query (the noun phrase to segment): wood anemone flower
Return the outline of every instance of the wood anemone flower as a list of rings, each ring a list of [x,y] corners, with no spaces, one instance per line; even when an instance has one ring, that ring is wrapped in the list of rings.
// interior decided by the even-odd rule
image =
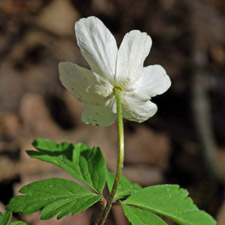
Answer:
[[[129,120],[137,122],[144,122],[155,114],[157,110],[157,105],[150,101],[152,97],[164,93],[170,87],[171,83],[170,79],[166,73],[165,69],[159,65],[143,66],[145,59],[149,53],[152,43],[151,37],[145,33],[135,30],[130,32],[125,35],[119,49],[118,48],[114,37],[101,20],[95,17],[81,18],[75,25],[75,31],[77,43],[80,48],[81,53],[90,66],[90,70],[79,66],[70,62],[59,62],[59,71],[60,79],[65,88],[78,100],[85,104],[82,114],[82,121],[88,124],[104,127],[113,124],[116,118],[116,109],[115,88],[119,89],[121,94],[122,111],[123,117]]]

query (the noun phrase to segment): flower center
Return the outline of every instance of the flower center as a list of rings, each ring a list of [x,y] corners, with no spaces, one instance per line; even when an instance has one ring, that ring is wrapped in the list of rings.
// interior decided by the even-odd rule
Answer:
[[[114,88],[116,88],[120,90],[121,91],[125,91],[127,87],[127,82],[123,82],[117,83],[118,82],[113,82],[113,84],[112,84]]]
[[[121,86],[117,85],[113,85],[114,87],[114,89],[119,89],[121,92],[123,88]]]

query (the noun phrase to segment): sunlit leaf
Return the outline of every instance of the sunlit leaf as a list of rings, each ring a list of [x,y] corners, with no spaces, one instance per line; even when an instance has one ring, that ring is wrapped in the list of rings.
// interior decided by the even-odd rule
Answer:
[[[188,193],[186,190],[182,189],[177,185],[158,185],[156,186],[148,187],[136,192],[125,200],[124,204],[135,206],[149,211],[155,213],[166,216],[167,217],[182,225],[215,225],[216,222],[210,215],[203,211],[199,210],[190,197],[187,197]]]
[[[53,178],[35,182],[27,185],[23,187],[19,192],[25,195],[20,195],[13,198],[7,206],[7,209],[16,212],[20,212],[26,214],[33,213],[42,210],[41,219],[49,219],[57,215],[58,219],[63,217],[69,214],[75,214],[81,211],[84,211],[95,203],[100,200],[101,196],[97,195],[80,185],[72,181],[67,180],[58,178]]]
[[[34,158],[49,162],[58,166],[62,168],[75,178],[85,184],[91,188],[96,192],[101,194],[105,185],[107,171],[104,158],[100,149],[101,148],[91,148],[85,145],[80,143],[75,145],[74,144],[66,143],[57,144],[57,143],[49,141],[50,140],[42,138],[38,138],[34,140],[33,145],[38,151],[27,151],[28,155]]]

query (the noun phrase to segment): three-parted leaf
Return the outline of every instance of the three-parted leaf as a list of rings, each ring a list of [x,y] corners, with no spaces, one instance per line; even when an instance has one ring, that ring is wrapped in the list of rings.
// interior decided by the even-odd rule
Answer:
[[[13,198],[7,206],[7,209],[14,212],[21,212],[25,214],[29,214],[42,210],[41,219],[49,219],[57,215],[58,219],[63,217],[69,214],[75,214],[81,211],[84,211],[95,203],[100,200],[101,196],[97,195],[80,185],[72,181],[67,180],[58,178],[53,178],[35,182],[27,185],[23,187],[20,191],[23,195],[17,196]]]
[[[119,184],[115,195],[114,199],[122,199],[127,197],[132,194],[141,189],[141,187],[137,184],[130,182],[126,177],[122,176],[121,176]],[[108,172],[107,181],[107,185],[110,192],[111,192],[115,177],[114,173]]]
[[[75,178],[85,184],[91,188],[96,192],[102,194],[103,189],[105,185],[106,178],[107,172],[105,161],[100,148],[91,148],[85,145],[80,143],[75,145],[67,143],[63,143],[59,144],[52,142],[47,139],[41,138],[36,138],[33,143],[33,146],[39,151],[34,151],[32,150],[27,152],[31,157],[52,163],[64,169]]]
[[[209,215],[203,211],[199,210],[196,205],[194,205],[193,201],[188,197],[188,193],[185,189],[180,189],[178,185],[158,185],[156,186],[148,187],[140,190],[135,193],[126,199],[123,203],[126,204],[135,206],[149,211],[155,213],[166,216],[167,217],[182,225],[215,225],[216,221]]]
[[[132,225],[167,225],[161,218],[154,214],[148,211],[146,211],[142,209],[136,208],[132,206],[128,206],[121,202],[120,203],[121,205],[125,214],[129,221]]]

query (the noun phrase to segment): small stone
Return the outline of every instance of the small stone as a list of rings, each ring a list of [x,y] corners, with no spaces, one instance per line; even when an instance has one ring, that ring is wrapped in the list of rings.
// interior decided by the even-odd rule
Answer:
[[[21,124],[18,116],[14,113],[6,113],[1,116],[0,114],[0,137],[3,136],[8,138],[6,139],[13,139],[18,137],[19,135],[20,137],[21,129]]]
[[[61,130],[53,120],[49,111],[42,97],[38,95],[32,94],[26,94],[25,96],[24,94],[22,101],[21,100],[20,111],[21,116],[24,126],[25,132],[28,134],[33,134],[50,137],[54,136],[60,132]]]
[[[68,0],[55,0],[50,3],[47,7],[45,7],[39,16],[36,21],[38,25],[50,31],[51,32],[61,36],[74,35],[73,26],[74,28],[74,22],[79,19],[79,15],[78,13]]]

